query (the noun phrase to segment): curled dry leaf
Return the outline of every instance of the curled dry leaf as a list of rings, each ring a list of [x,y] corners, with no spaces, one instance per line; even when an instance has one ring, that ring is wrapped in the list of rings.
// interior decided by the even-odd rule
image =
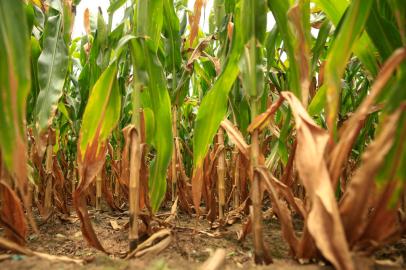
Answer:
[[[88,35],[90,35],[91,28],[90,27],[90,12],[88,8],[86,8],[84,12],[83,19],[84,27],[87,34]]]
[[[226,261],[226,253],[225,249],[219,248],[221,249],[217,249],[212,256],[207,259],[200,267],[199,270],[212,270],[223,269]]]
[[[118,224],[117,220],[110,220],[110,224],[114,231],[115,230],[120,230],[123,228]]]
[[[254,130],[259,129],[259,131],[263,130],[265,128],[268,121],[271,116],[275,113],[282,103],[283,102],[283,98],[279,98],[276,102],[271,105],[264,113],[262,113],[254,118],[254,119],[248,127],[247,130],[249,133],[253,133]]]
[[[236,145],[239,151],[243,154],[246,159],[249,159],[249,145],[246,143],[244,138],[240,131],[227,119],[224,119],[221,123],[221,127],[226,131],[228,135],[230,140]]]
[[[67,199],[66,197],[64,188],[65,184],[65,179],[61,166],[60,166],[56,156],[54,156],[53,159],[53,172],[55,181],[53,186],[54,190],[54,196],[56,204],[61,213],[69,215],[69,211],[67,205]]]
[[[294,184],[293,183],[294,180],[292,176],[293,170],[293,163],[296,152],[297,143],[296,140],[295,140],[292,146],[288,160],[287,164],[284,171],[283,175],[280,181],[289,187],[290,187]]]
[[[207,53],[208,52],[203,51],[203,55],[207,57],[213,64],[215,68],[216,74],[219,75],[220,75],[221,71],[221,67],[220,60],[218,58],[214,57]]]
[[[140,257],[146,254],[156,254],[168,247],[172,240],[172,235],[171,230],[167,229],[163,229],[155,233],[142,243],[133,251],[127,255],[126,259],[129,259],[135,257]]]
[[[0,181],[0,189],[2,201],[1,215],[0,220],[5,226],[5,236],[16,243],[21,245],[25,245],[25,238],[27,234],[27,226],[23,208],[21,203],[17,195],[13,189],[4,181]]]
[[[194,4],[194,10],[193,14],[190,19],[190,28],[191,26],[190,35],[190,46],[191,46],[198,33],[200,20],[201,15],[201,11],[206,2],[206,0],[196,0]]]
[[[278,193],[277,188],[274,183],[275,182],[272,176],[268,170],[264,167],[259,167],[255,169],[261,176],[264,181],[265,187],[271,197],[273,210],[277,215],[281,223],[282,233],[285,239],[288,243],[293,254],[297,254],[298,243],[299,243],[294,230],[291,217],[291,213],[287,206],[284,202],[280,200]]]
[[[306,225],[318,248],[326,259],[330,261],[337,269],[354,269],[352,261],[338,209],[326,164],[324,158],[324,154],[329,137],[328,133],[317,125],[314,121],[308,114],[298,99],[290,92],[282,92],[282,96],[288,101],[295,119],[296,130],[297,134],[297,152],[295,158],[299,175],[308,194],[311,204],[311,208],[306,221]]]
[[[74,259],[64,256],[57,256],[33,251],[30,249],[17,244],[1,237],[0,238],[0,247],[5,248],[3,249],[14,251],[18,253],[23,254],[27,256],[36,256],[40,258],[52,261],[67,262],[75,263],[80,265],[84,265],[86,261],[78,259]]]
[[[195,210],[198,215],[200,214],[200,203],[202,194],[203,182],[203,165],[200,165],[200,166],[194,169],[192,180],[192,197]]]
[[[190,206],[192,204],[192,200],[190,191],[189,186],[189,178],[186,174],[183,163],[182,156],[180,149],[180,146],[179,137],[175,137],[175,148],[177,152],[177,163],[179,172],[181,177],[178,180],[178,190],[180,198],[179,197],[180,202],[180,206],[183,210],[189,214],[191,214],[192,210]]]
[[[199,58],[200,58],[202,54],[211,41],[215,39],[214,35],[210,35],[203,39],[202,39],[193,51],[187,62],[186,66],[190,71],[192,68],[192,66],[194,62],[195,61]],[[216,68],[216,64],[214,61],[215,66]],[[216,69],[217,70],[218,66]]]
[[[177,214],[177,209],[178,201],[179,197],[176,197],[175,201],[172,206],[171,209],[170,215],[165,219],[166,224],[167,223],[170,223],[176,218]]]
[[[252,231],[252,222],[251,217],[248,217],[248,220],[242,225],[240,230],[238,231],[237,232],[237,237],[238,241],[242,241],[245,240],[246,236]]]
[[[229,21],[227,25],[227,35],[230,42],[232,41],[233,32],[234,28],[234,26],[233,22]]]
[[[103,165],[106,151],[106,146],[102,145],[98,150],[98,140],[96,135],[96,139],[87,147],[84,158],[81,157],[81,153],[79,150],[79,157],[78,167],[81,181],[76,189],[73,194],[73,203],[76,210],[78,216],[81,221],[81,227],[83,235],[90,245],[102,251],[107,253],[99,241],[95,232],[92,226],[89,215],[87,211],[87,206],[86,199],[85,195],[88,188],[94,180],[97,174],[101,169]]]

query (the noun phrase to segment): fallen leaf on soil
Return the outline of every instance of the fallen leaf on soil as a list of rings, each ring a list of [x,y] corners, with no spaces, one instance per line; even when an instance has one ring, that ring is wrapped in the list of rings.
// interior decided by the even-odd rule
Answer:
[[[245,240],[246,236],[252,231],[252,222],[250,217],[248,217],[248,220],[242,225],[240,230],[238,231],[237,232],[237,237],[238,241],[242,241]]]
[[[7,250],[11,250],[21,254],[23,254],[27,256],[35,256],[52,261],[69,262],[75,263],[80,265],[84,265],[86,261],[79,259],[74,259],[64,256],[59,256],[42,253],[33,251],[30,249],[19,245],[4,238],[0,237],[0,247],[1,247]]]
[[[122,228],[120,225],[119,226],[116,220],[110,220],[110,224],[114,230],[121,230]]]
[[[221,249],[217,249],[213,255],[205,261],[201,267],[199,267],[199,270],[214,270],[223,269],[224,265],[226,261],[226,253],[225,249],[219,248]]]
[[[140,257],[148,253],[149,254],[156,254],[168,247],[172,240],[172,237],[171,230],[167,229],[163,229],[155,233],[142,243],[133,251],[127,255],[126,259],[129,259],[133,257]]]
[[[10,259],[12,256],[13,255],[7,254],[1,254],[0,257],[0,262],[6,260]]]
[[[177,214],[177,209],[178,201],[179,197],[177,196],[174,203],[173,204],[171,208],[171,212],[170,214],[165,220],[166,223],[170,223],[176,218]]]

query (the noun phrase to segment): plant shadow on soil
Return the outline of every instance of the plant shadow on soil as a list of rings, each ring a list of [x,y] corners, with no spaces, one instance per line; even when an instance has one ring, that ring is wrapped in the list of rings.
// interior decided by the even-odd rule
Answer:
[[[28,269],[97,270],[120,269],[147,269],[151,270],[188,269],[197,269],[218,248],[224,248],[226,252],[226,263],[223,269],[268,269],[272,270],[293,269],[313,270],[334,269],[325,263],[319,263],[300,264],[289,255],[289,248],[281,235],[279,223],[274,217],[264,221],[264,240],[274,260],[273,264],[266,266],[256,266],[253,261],[253,251],[252,236],[248,235],[243,242],[237,241],[237,233],[241,228],[241,221],[229,226],[224,226],[219,237],[212,237],[207,234],[200,233],[197,231],[205,231],[210,234],[215,232],[206,220],[179,214],[176,220],[176,226],[173,230],[174,236],[170,245],[158,255],[154,256],[147,255],[141,258],[128,260],[121,259],[128,250],[127,230],[125,226],[128,222],[127,214],[108,211],[97,212],[90,209],[90,214],[94,228],[104,248],[113,254],[108,256],[88,246],[81,233],[79,220],[72,210],[70,218],[66,220],[54,215],[42,225],[38,222],[41,234],[28,236],[28,246],[36,251],[52,254],[84,259],[89,262],[82,267],[75,264],[49,261],[35,257],[29,257],[0,252],[0,269],[21,270]],[[355,256],[356,269],[406,269],[406,236],[396,243],[382,248],[370,258]],[[121,228],[115,231],[112,227],[111,220]],[[296,221],[295,227],[300,227],[300,221]]]

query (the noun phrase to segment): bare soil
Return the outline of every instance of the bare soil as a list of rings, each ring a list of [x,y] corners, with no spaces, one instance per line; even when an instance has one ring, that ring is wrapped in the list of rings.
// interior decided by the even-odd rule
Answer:
[[[241,221],[221,229],[210,229],[210,224],[205,220],[179,214],[176,220],[176,226],[173,230],[174,236],[170,245],[157,256],[148,256],[137,259],[123,260],[128,248],[127,231],[125,227],[128,222],[127,214],[108,211],[97,212],[94,210],[90,210],[93,226],[99,238],[106,250],[110,251],[114,255],[106,255],[88,246],[81,233],[79,220],[73,211],[68,219],[64,219],[55,214],[44,224],[39,223],[40,235],[31,235],[28,239],[28,246],[34,250],[55,255],[62,255],[77,258],[85,259],[88,263],[82,267],[72,263],[63,263],[8,253],[0,251],[0,269],[58,269],[67,270],[98,269],[102,270],[115,269],[119,270],[132,269],[197,269],[218,248],[224,248],[227,254],[225,269],[296,269],[311,270],[334,269],[325,262],[299,262],[291,258],[288,247],[282,238],[278,221],[274,217],[264,221],[264,239],[274,260],[273,264],[266,266],[256,266],[253,261],[253,247],[251,234],[243,242],[237,241],[237,233],[241,228]],[[406,269],[406,237],[396,243],[382,248],[372,257],[353,256],[358,269]],[[111,223],[112,221],[121,227],[114,230]],[[168,214],[169,210],[160,214]]]

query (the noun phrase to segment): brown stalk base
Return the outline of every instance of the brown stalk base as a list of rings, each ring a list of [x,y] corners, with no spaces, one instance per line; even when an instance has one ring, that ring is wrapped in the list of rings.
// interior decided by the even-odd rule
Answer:
[[[138,246],[138,239],[133,239],[129,241],[129,251],[131,252],[135,250]]]

